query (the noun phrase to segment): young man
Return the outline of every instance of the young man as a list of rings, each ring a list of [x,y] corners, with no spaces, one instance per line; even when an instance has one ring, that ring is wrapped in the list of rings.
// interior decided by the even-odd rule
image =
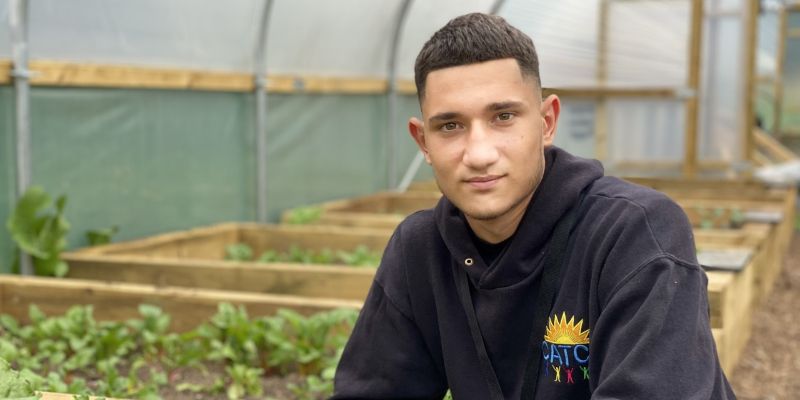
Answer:
[[[435,208],[411,215],[398,227],[386,249],[373,285],[338,368],[334,399],[440,399],[449,388],[455,399],[723,399],[735,398],[719,364],[709,324],[706,278],[696,259],[691,228],[683,211],[663,194],[604,175],[599,162],[582,159],[552,146],[561,104],[555,95],[542,99],[537,57],[531,39],[496,15],[470,14],[452,20],[425,44],[416,61],[415,76],[423,118],[409,120],[409,131],[430,164],[444,197]]]

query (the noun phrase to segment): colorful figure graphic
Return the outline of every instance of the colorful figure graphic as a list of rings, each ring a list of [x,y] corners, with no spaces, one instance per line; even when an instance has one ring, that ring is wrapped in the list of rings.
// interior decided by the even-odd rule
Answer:
[[[561,370],[565,371],[566,379],[565,383],[574,384],[574,372],[576,366],[583,374],[583,380],[589,380],[589,374],[588,363],[589,359],[590,329],[583,330],[583,319],[576,323],[574,315],[567,319],[566,313],[562,312],[560,319],[557,314],[548,319],[548,323],[542,345],[542,355],[544,363],[555,371],[555,382],[561,383]],[[547,370],[546,376],[550,374]]]

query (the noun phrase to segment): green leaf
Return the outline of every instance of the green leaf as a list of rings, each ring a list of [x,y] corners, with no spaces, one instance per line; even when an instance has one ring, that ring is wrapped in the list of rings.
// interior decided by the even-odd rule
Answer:
[[[253,258],[253,252],[251,248],[246,244],[242,243],[237,243],[226,246],[225,251],[226,252],[225,257],[226,260],[237,261],[251,261]]]
[[[69,224],[63,215],[66,204],[66,196],[59,196],[54,203],[54,207],[50,209],[51,198],[40,186],[32,186],[20,197],[15,208],[6,225],[12,238],[20,249],[31,256],[36,274],[48,276],[62,276],[66,274],[68,268],[67,264],[60,260],[60,254],[66,247],[66,237],[69,230]]]
[[[85,235],[89,246],[96,246],[110,243],[113,236],[119,231],[119,227],[115,225],[108,228],[104,228],[91,230],[86,230]]]
[[[38,240],[39,232],[46,222],[46,218],[37,215],[49,206],[51,199],[41,186],[31,186],[18,201],[14,211],[10,217],[6,225],[13,239],[22,250],[36,257],[47,257],[46,251],[40,247]]]
[[[301,207],[289,211],[286,220],[287,224],[308,224],[317,221],[322,216],[323,210],[319,207]]]
[[[28,311],[29,318],[33,324],[39,324],[47,319],[46,315],[34,304],[29,306],[29,313]]]

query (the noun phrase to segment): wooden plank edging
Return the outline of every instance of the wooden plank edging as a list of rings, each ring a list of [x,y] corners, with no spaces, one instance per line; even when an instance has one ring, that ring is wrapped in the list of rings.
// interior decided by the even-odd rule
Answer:
[[[11,276],[0,276],[0,312],[11,315],[19,320],[28,321],[28,305],[35,304],[48,315],[63,314],[73,305],[93,305],[95,318],[99,320],[125,320],[139,317],[138,306],[144,303],[156,305],[172,316],[171,329],[179,332],[191,330],[201,323],[206,321],[216,312],[218,304],[222,302],[245,306],[250,316],[273,315],[279,308],[290,308],[305,315],[340,308],[360,309],[362,302],[349,300],[326,299],[284,295],[173,287],[160,287],[138,284],[69,279]]]

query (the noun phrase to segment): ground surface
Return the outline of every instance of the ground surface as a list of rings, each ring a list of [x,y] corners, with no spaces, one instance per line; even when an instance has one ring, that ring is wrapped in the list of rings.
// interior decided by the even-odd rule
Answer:
[[[789,400],[800,399],[800,353],[800,235],[796,232],[784,263],[784,267],[771,293],[764,303],[758,306],[753,316],[753,329],[751,338],[733,374],[728,376],[739,400]]]

